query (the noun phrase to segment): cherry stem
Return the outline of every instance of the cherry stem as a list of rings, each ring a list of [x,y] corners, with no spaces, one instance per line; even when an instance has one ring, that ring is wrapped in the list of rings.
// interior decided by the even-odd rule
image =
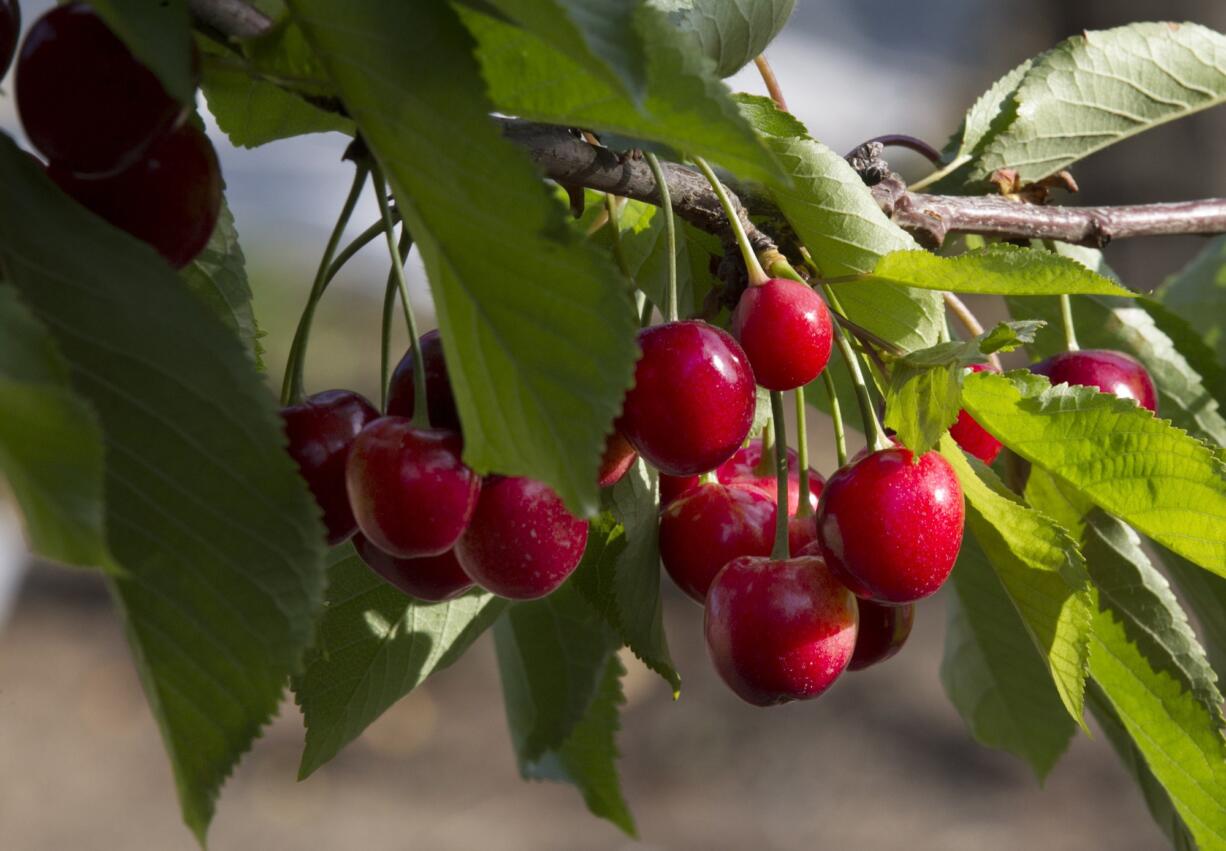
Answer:
[[[845,466],[847,461],[846,437],[840,402],[835,384],[830,369],[825,369],[822,374],[829,400],[831,417],[833,425],[837,462],[839,467]]]
[[[1066,344],[1067,351],[1078,351],[1080,347],[1077,340],[1070,296],[1062,293],[1059,297],[1061,314]]]
[[[935,166],[940,167],[942,163],[941,153],[928,143],[916,137],[905,134],[885,134],[868,140],[856,149],[875,143],[878,143],[885,147],[900,147],[908,149],[922,156]]]
[[[355,170],[354,178],[348,195],[328,241],[290,347],[281,394],[281,405],[287,405],[299,401],[305,396],[304,379],[304,361],[315,310],[325,290],[333,257],[355,208],[366,181],[368,170],[364,164],[358,164]]]
[[[620,232],[620,210],[618,206],[616,197],[606,192],[604,197],[606,213],[611,231],[611,241],[614,258],[619,269],[625,277],[633,283],[633,276],[630,271],[622,246]]]
[[[875,412],[870,394],[863,374],[858,356],[851,345],[840,323],[834,322],[833,329],[836,343],[843,356],[855,389],[865,433],[872,451],[889,448],[891,444]],[[823,286],[827,299],[836,312],[841,314],[842,310],[828,286]]]
[[[694,162],[712,187],[722,207],[741,253],[747,270],[750,286],[760,286],[769,280],[748,239],[739,216],[724,187],[708,163],[702,157],[693,157]]]
[[[804,279],[785,257],[778,255],[769,264],[767,270],[768,274],[774,278],[787,278],[808,285],[808,281]]]
[[[712,470],[699,475],[699,482],[702,484],[718,484],[719,480],[716,471]]]
[[[963,301],[952,292],[943,292],[942,295],[947,308],[961,323],[972,336],[977,336],[984,333],[984,327],[977,317]],[[988,354],[988,360],[996,370],[1003,371],[1001,361],[996,353]]]
[[[666,321],[673,322],[678,320],[678,303],[676,253],[676,227],[670,192],[662,168],[656,155],[648,151],[644,151],[644,156],[653,174],[660,197],[660,206],[665,219],[668,254],[668,285],[665,314]]]
[[[372,177],[384,226],[384,230],[392,263],[392,270],[399,293],[413,358],[414,398],[412,422],[417,428],[429,428],[426,380],[424,362],[414,315],[411,306],[406,276],[395,233],[395,226],[388,201],[385,181],[379,168],[376,164],[372,169]]]
[[[775,560],[785,560],[790,558],[788,527],[787,495],[788,473],[786,431],[783,395],[781,391],[771,391],[772,418],[776,429],[775,452],[775,472],[777,483],[777,513],[774,545],[771,558]]]
[[[756,57],[754,61],[772,100],[781,111],[787,112],[788,108],[779,82],[765,55],[765,53]]]
[[[812,512],[812,507],[809,500],[809,461],[806,418],[806,406],[803,386],[794,390],[797,433],[798,473],[799,497],[796,515],[802,517],[809,516]]]
[[[394,270],[389,269],[383,304],[381,324],[381,359],[380,410],[386,413],[390,376],[390,352],[393,317],[397,293],[397,283]],[[399,249],[403,262],[407,260],[412,244],[412,238],[406,226],[402,222]],[[382,221],[379,226],[382,232]]]
[[[835,320],[860,340],[871,344],[895,356],[901,356],[906,353],[901,347],[879,336],[847,318],[839,313],[832,313]]]

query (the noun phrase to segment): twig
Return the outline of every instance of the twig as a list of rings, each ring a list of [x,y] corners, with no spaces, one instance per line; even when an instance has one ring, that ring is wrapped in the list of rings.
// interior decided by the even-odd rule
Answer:
[[[787,112],[788,108],[779,82],[764,53],[755,58],[754,62],[773,102],[782,111]]]

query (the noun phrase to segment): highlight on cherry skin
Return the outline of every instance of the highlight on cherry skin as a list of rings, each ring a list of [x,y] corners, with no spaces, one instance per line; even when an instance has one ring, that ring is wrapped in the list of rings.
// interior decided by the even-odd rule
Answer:
[[[949,463],[935,451],[926,452],[913,464],[911,451],[897,446],[871,452],[837,471],[827,480],[818,505],[816,527],[822,553],[833,573],[859,597],[896,605],[910,603],[934,593],[947,580],[959,553],[963,532],[965,507],[961,488]]]
[[[21,26],[21,15],[18,0],[0,0],[0,79],[3,78],[9,67],[15,53]]]
[[[459,596],[473,587],[473,583],[460,566],[453,548],[439,555],[408,559],[397,558],[381,550],[360,533],[353,537],[353,545],[364,563],[390,584],[407,595],[426,602],[442,602]]]
[[[1001,443],[981,426],[966,410],[960,410],[956,419],[949,429],[949,434],[961,448],[986,464],[991,465],[999,455],[1003,447]],[[968,368],[973,372],[1000,372],[996,368],[988,364],[973,364]]]
[[[829,361],[833,338],[832,320],[825,302],[810,286],[794,280],[774,277],[759,285],[750,285],[744,291],[732,315],[733,334],[746,352],[758,384],[770,390],[784,391],[803,386],[818,376]]]
[[[467,527],[476,507],[481,479],[461,461],[461,438],[455,431],[415,427],[407,417],[385,416],[369,424],[355,439],[346,462],[346,487],[358,528],[378,548],[401,559],[440,555],[453,547]]]
[[[858,671],[885,661],[898,653],[911,633],[915,616],[915,603],[898,606],[881,604],[865,599],[858,599],[859,627],[855,649],[848,667],[849,671]]]
[[[1089,386],[1124,399],[1130,399],[1152,412],[1157,413],[1158,402],[1156,388],[1150,375],[1141,363],[1129,355],[1116,351],[1097,349],[1082,349],[1059,353],[1031,366],[1029,371],[1048,377],[1053,385],[1064,383],[1072,385]]]
[[[440,332],[436,328],[421,335],[419,341],[426,379],[427,407],[430,424],[434,427],[461,432],[459,415],[445,359]],[[411,346],[399,361],[390,378],[387,402],[387,414],[396,416],[411,417],[414,412],[414,386],[413,351]]]

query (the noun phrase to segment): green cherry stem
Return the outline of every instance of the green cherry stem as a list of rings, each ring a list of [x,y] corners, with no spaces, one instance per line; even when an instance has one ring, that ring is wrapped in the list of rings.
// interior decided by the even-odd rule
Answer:
[[[802,517],[812,515],[812,507],[809,500],[809,459],[806,420],[806,406],[803,386],[794,390],[797,433],[798,473],[799,495],[798,506],[796,514]]]
[[[382,310],[381,329],[380,409],[386,413],[390,379],[391,338],[396,299],[398,288],[394,269],[389,269]],[[402,223],[399,250],[402,264],[407,260],[412,244],[412,238],[407,226]],[[380,222],[380,232],[384,225]]]
[[[315,310],[327,285],[327,276],[338,246],[364,187],[369,172],[365,165],[358,163],[348,195],[328,240],[309,295],[294,335],[287,360],[281,395],[281,405],[288,405],[305,397],[304,378],[304,361]]]
[[[384,230],[407,329],[413,358],[414,396],[414,406],[412,420],[416,427],[429,429],[425,370],[418,332],[410,301],[406,276],[395,233],[395,225],[388,201],[385,181],[379,168],[376,164],[372,169],[372,178],[384,226]]]
[[[837,346],[842,354],[854,386],[866,437],[872,451],[888,448],[892,445],[886,435],[876,414],[858,356],[851,345],[840,323],[836,322],[832,324]],[[837,301],[832,295],[828,286],[822,286],[828,301],[837,309]]]
[[[1067,351],[1078,351],[1080,347],[1077,340],[1070,296],[1066,294],[1059,295],[1061,315]]]
[[[620,230],[620,213],[615,196],[606,192],[604,199],[610,232],[610,236],[614,258],[619,269],[626,278],[633,281],[633,277],[629,269],[621,241]]]
[[[846,465],[847,457],[846,437],[840,402],[834,380],[829,369],[825,369],[822,374],[829,401],[834,434],[837,463],[840,468]]]
[[[718,484],[719,482],[717,472],[713,470],[698,475],[700,484]]]
[[[788,466],[786,436],[786,431],[783,395],[781,391],[771,391],[772,418],[775,425],[775,472],[777,483],[777,513],[774,545],[771,556],[773,560],[785,560],[790,557],[787,508],[788,502]]]
[[[666,322],[674,322],[678,320],[678,303],[676,253],[676,228],[670,193],[664,173],[656,155],[648,151],[644,151],[645,158],[651,170],[659,192],[662,212],[664,216],[668,251],[668,285],[665,315]]]
[[[725,189],[708,163],[702,157],[693,157],[693,160],[708,181],[720,202],[742,255],[747,271],[750,286],[760,286],[769,279],[749,242],[736,209],[733,205]]]

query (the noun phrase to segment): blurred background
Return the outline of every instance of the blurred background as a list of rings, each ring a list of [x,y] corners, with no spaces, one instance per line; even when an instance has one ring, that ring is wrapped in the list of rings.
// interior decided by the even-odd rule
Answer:
[[[639,822],[641,846],[588,815],[573,788],[519,781],[507,736],[490,640],[398,704],[341,755],[302,784],[294,782],[302,740],[301,717],[290,701],[223,791],[210,843],[214,850],[381,847],[434,849],[805,848],[1013,849],[1152,849],[1164,845],[1140,797],[1100,734],[1079,737],[1041,789],[1022,762],[975,745],[944,696],[937,676],[945,621],[942,595],[921,604],[915,633],[900,657],[846,679],[819,701],[764,711],[744,706],[718,682],[704,655],[700,610],[666,583],[666,623],[674,656],[686,682],[676,704],[666,685],[629,658],[621,741],[624,789]],[[14,851],[65,849],[188,849],[196,847],[179,821],[171,775],[106,591],[95,575],[27,562],[16,517],[0,501],[0,847]],[[941,146],[975,97],[1018,62],[1078,31],[1149,19],[1190,20],[1226,31],[1226,5],[1219,0],[992,0],[904,0],[800,2],[790,24],[768,53],[793,109],[816,137],[842,152],[879,133],[907,132]],[[349,186],[343,137],[319,134],[253,150],[235,150],[211,124],[246,253],[271,381],[276,382],[324,240]],[[1108,150],[1074,168],[1082,194],[1058,201],[1080,204],[1143,202],[1226,195],[1226,109],[1171,124]],[[377,397],[379,310],[388,264],[378,241],[350,263],[321,307],[306,368],[311,390],[347,386]],[[1204,244],[1190,237],[1120,243],[1107,248],[1107,259],[1133,288],[1151,290]],[[818,469],[830,473],[835,462],[825,423],[816,422],[811,435]],[[9,77],[0,96],[0,128],[21,140]],[[428,292],[414,256],[412,290],[425,326],[433,325]],[[890,151],[897,168],[914,179],[927,167],[910,152]],[[354,234],[378,217],[369,195],[354,217]],[[763,92],[752,67],[731,80],[734,89]],[[27,27],[51,3],[22,2]],[[977,308],[993,317],[995,306],[984,300]]]

